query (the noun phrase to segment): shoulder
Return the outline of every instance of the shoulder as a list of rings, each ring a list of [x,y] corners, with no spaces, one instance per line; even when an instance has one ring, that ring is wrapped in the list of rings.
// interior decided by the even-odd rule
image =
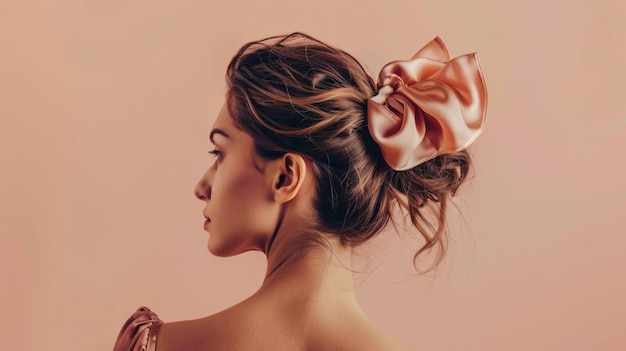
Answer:
[[[165,323],[162,327],[159,334],[158,351],[185,350],[209,351],[224,350],[253,350],[257,351],[270,350],[295,350],[302,349],[301,345],[302,341],[297,339],[298,333],[293,332],[293,327],[289,325],[289,320],[270,310],[266,304],[256,304],[245,301],[221,312],[199,319]]]
[[[246,350],[250,349],[259,350],[263,349],[255,346],[263,343],[260,339],[267,335],[267,331],[272,323],[261,323],[258,312],[253,309],[243,308],[239,304],[228,309],[204,318],[166,323],[162,326],[159,335],[158,351],[183,350],[196,350],[200,351],[209,350]]]
[[[183,350],[211,351],[222,350],[253,350],[257,351],[272,350],[376,350],[416,351],[412,347],[399,341],[370,322],[357,318],[346,317],[339,314],[329,314],[324,318],[317,317],[303,306],[297,309],[283,309],[274,304],[265,303],[259,304],[246,301],[219,313],[200,319],[167,323],[162,326],[159,336],[158,351]]]
[[[160,328],[163,323],[159,318],[157,314],[153,312],[147,307],[140,307],[127,320],[122,327],[119,333],[114,347],[114,351],[131,351],[138,350],[155,351],[157,338]]]

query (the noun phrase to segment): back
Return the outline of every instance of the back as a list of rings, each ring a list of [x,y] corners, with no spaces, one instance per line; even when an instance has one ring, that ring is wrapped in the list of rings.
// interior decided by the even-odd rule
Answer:
[[[157,351],[192,350],[197,351],[248,350],[262,351],[289,350],[323,351],[334,350],[416,350],[399,341],[376,325],[360,311],[344,305],[329,306],[325,303],[312,303],[303,305],[275,304],[264,302],[259,299],[252,298],[219,313],[202,319],[163,324],[157,342]]]

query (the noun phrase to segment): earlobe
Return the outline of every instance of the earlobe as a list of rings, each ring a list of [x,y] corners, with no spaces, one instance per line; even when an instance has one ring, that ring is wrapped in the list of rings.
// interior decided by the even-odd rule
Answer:
[[[300,155],[292,153],[287,153],[280,158],[277,162],[281,162],[278,166],[278,171],[274,179],[274,200],[280,203],[284,203],[293,199],[299,192],[306,177],[307,169],[307,165],[305,159]]]

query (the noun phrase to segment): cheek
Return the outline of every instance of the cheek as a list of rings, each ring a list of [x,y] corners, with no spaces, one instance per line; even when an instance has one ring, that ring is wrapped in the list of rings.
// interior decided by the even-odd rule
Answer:
[[[224,202],[233,203],[242,208],[248,207],[254,204],[258,205],[269,200],[269,194],[265,191],[263,181],[262,175],[256,174],[247,169],[235,169],[231,172],[224,172],[222,179],[216,183],[215,192],[220,202]]]
[[[250,226],[260,226],[259,219],[266,217],[267,208],[270,204],[270,197],[264,187],[261,176],[256,174],[248,175],[242,174],[242,176],[233,179],[229,187],[229,193],[225,194],[231,203],[232,212],[231,214],[247,222],[240,224]]]
[[[256,170],[242,170],[233,169],[232,172],[225,172],[220,174],[214,180],[210,204],[212,216],[211,221],[209,248],[212,253],[220,255],[231,255],[247,250],[264,248],[265,242],[271,235],[274,229],[277,215],[273,213],[270,193],[264,189],[263,175],[252,173]]]

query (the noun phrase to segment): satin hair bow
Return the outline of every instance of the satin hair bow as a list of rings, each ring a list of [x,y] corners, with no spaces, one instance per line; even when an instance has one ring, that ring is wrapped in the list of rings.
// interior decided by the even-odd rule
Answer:
[[[447,49],[440,38],[436,37],[416,53],[411,60],[391,62],[383,67],[378,78],[379,93],[368,100],[368,126],[371,135],[381,149],[383,157],[392,169],[399,171],[408,170],[441,154],[456,152],[466,148],[473,143],[483,130],[486,116],[487,96],[486,86],[476,53],[463,55],[450,60]]]

